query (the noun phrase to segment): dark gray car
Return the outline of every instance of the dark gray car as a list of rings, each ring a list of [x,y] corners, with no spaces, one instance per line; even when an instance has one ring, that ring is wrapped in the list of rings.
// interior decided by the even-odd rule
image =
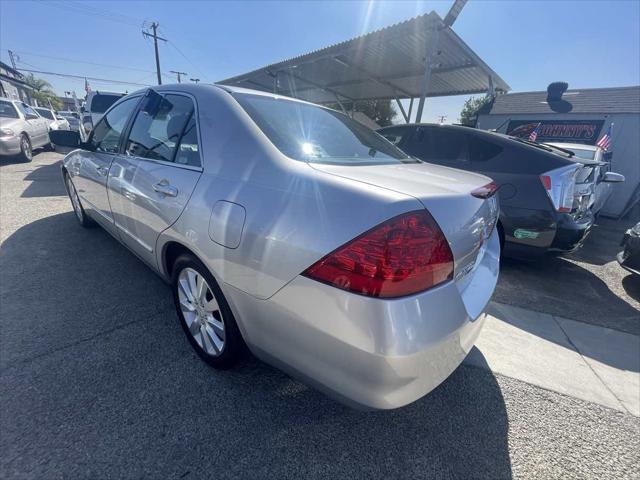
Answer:
[[[485,174],[493,179],[498,186],[501,209],[499,229],[506,254],[529,255],[552,251],[569,251],[579,248],[593,224],[594,216],[588,205],[576,201],[576,184],[582,165],[572,160],[572,153],[551,147],[504,135],[462,126],[423,124],[407,124],[384,128],[377,131],[409,154],[428,162]]]

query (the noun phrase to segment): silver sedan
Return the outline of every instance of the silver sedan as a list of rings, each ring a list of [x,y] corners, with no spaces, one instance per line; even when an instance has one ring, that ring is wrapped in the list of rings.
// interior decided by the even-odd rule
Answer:
[[[499,240],[495,226],[498,210],[494,184],[485,176],[424,163],[409,157],[383,138],[342,113],[302,101],[228,86],[165,85],[130,94],[117,102],[96,125],[86,143],[80,142],[77,132],[51,132],[57,144],[78,147],[64,158],[63,175],[77,219],[83,227],[98,223],[171,284],[178,318],[194,350],[214,368],[228,368],[235,364],[245,349],[342,401],[365,408],[386,409],[403,406],[425,395],[450,375],[471,349],[484,321],[483,311],[496,285],[499,266]]]

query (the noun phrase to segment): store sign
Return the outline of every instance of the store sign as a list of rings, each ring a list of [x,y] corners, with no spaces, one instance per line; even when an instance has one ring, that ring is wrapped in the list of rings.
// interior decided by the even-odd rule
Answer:
[[[514,120],[509,122],[506,134],[522,138],[528,138],[538,124],[542,124],[538,132],[537,142],[563,142],[576,143],[595,144],[598,138],[605,120]]]

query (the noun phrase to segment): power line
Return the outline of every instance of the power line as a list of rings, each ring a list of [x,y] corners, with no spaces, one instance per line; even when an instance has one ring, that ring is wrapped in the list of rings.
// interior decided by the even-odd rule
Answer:
[[[95,77],[90,77],[82,75],[65,74],[61,73],[53,72],[31,69],[18,68],[16,69],[23,72],[36,73],[46,75],[50,75],[62,77],[75,78],[84,80],[85,79],[98,82],[127,85],[134,85],[146,87],[150,85],[140,83],[124,81],[120,80],[107,79]]]
[[[88,16],[95,17],[130,26],[137,28],[144,23],[144,21],[123,15],[97,9],[88,5],[82,4],[82,5],[71,2],[60,3],[53,1],[39,1],[38,4],[50,6],[63,10],[68,13],[70,11]]]
[[[148,73],[156,73],[155,71],[131,67],[122,66],[106,64],[99,63],[80,60],[76,60],[63,57],[31,53],[32,52],[17,51],[13,50],[14,53],[18,53],[21,55],[31,56],[45,58],[63,61],[66,61],[72,63],[86,64],[90,65],[121,69],[143,72]]]

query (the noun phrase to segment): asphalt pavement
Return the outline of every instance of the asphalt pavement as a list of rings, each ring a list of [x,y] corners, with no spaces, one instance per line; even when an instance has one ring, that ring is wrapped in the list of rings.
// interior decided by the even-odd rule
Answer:
[[[637,478],[640,474],[640,420],[632,415],[567,396],[473,366],[464,365],[432,393],[405,408],[383,412],[359,412],[343,406],[253,358],[234,369],[220,373],[206,366],[193,352],[176,319],[166,284],[100,228],[85,230],[77,225],[60,179],[57,153],[39,153],[29,165],[0,159],[0,477],[5,478],[453,478]],[[616,324],[626,331],[632,330],[632,311],[624,307]],[[637,308],[624,297],[617,296],[631,308]]]

